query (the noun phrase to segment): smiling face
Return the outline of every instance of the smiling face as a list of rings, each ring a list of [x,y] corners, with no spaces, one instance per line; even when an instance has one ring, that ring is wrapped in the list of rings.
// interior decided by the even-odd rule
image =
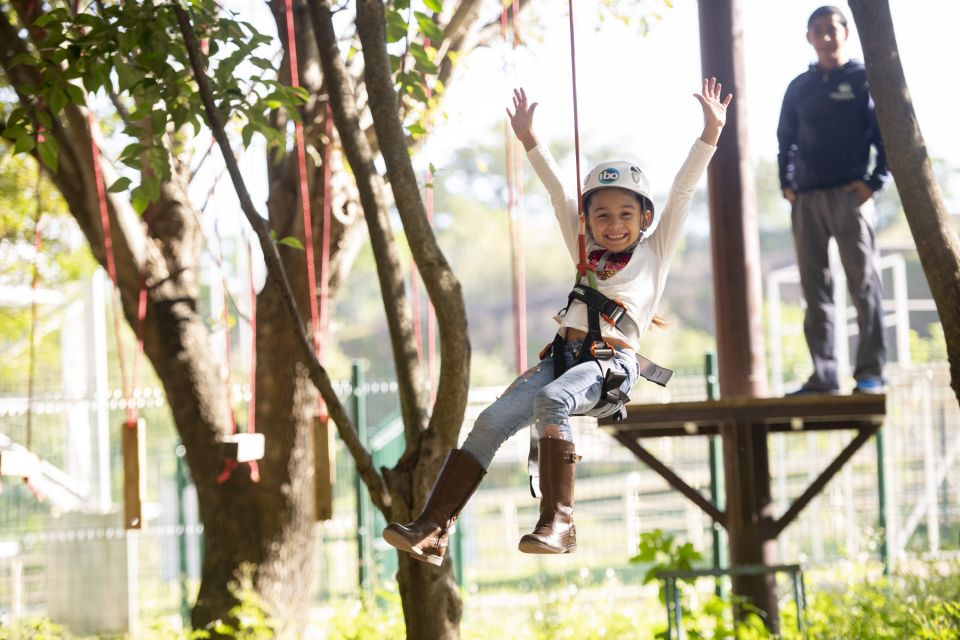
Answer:
[[[636,242],[643,230],[649,227],[653,218],[652,210],[642,211],[637,195],[625,189],[619,188],[607,188],[595,191],[589,196],[587,217],[594,240],[602,247],[613,252],[621,252],[627,250]]]

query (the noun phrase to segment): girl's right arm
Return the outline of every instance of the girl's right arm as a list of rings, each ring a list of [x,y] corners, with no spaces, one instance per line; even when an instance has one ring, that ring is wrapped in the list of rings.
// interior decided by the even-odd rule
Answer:
[[[514,112],[507,111],[513,131],[526,150],[528,158],[542,184],[547,190],[566,245],[574,261],[577,262],[578,248],[578,215],[576,199],[568,197],[555,162],[548,150],[540,146],[533,130],[533,115],[538,103],[529,103],[524,89],[514,89],[513,102]]]
[[[529,104],[523,87],[514,90],[513,101],[514,109],[514,113],[510,114],[509,107],[506,111],[510,120],[511,126],[517,138],[523,145],[527,152],[538,146],[538,142],[533,130],[533,116],[538,103],[536,102]]]

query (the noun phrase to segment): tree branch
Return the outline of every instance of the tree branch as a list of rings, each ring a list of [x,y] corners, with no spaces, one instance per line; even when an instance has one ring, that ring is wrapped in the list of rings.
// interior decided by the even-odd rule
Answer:
[[[951,374],[951,386],[960,401],[960,316],[956,313],[960,306],[960,241],[952,224],[931,164],[913,106],[900,59],[888,2],[873,0],[850,0],[850,6],[859,31],[871,93],[876,104],[877,116],[887,157],[924,272],[932,293],[944,331]]]
[[[387,169],[397,208],[415,260],[422,275],[427,292],[436,309],[442,354],[436,403],[429,426],[435,430],[442,446],[455,447],[467,401],[470,355],[465,309],[460,285],[440,249],[426,216],[423,203],[406,144],[405,133],[398,118],[398,102],[387,56],[384,6],[381,0],[358,0],[356,22],[365,61],[364,77],[375,128]]]
[[[336,394],[328,374],[318,360],[302,323],[287,276],[266,222],[256,211],[234,158],[223,126],[214,103],[196,36],[187,12],[177,3],[175,10],[180,28],[188,51],[192,70],[200,92],[208,123],[220,148],[244,214],[256,235],[263,253],[268,272],[280,288],[281,295],[295,332],[295,336],[311,380],[321,394],[336,425],[339,434],[356,462],[358,472],[368,488],[373,503],[383,511],[388,512],[391,499],[382,478],[373,466],[372,459],[360,441],[351,420]]]
[[[425,428],[426,408],[420,384],[422,378],[417,356],[412,321],[407,303],[400,261],[389,222],[383,180],[374,167],[374,154],[360,125],[352,84],[341,58],[332,23],[332,14],[327,0],[308,0],[334,118],[345,154],[355,176],[363,211],[366,217],[391,338],[398,381],[405,432],[408,442]]]

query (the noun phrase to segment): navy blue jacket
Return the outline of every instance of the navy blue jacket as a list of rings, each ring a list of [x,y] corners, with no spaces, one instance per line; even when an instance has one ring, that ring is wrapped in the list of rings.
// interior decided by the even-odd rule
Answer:
[[[785,93],[777,133],[779,145],[778,163],[781,187],[804,191],[841,186],[856,180],[864,180],[876,192],[888,179],[885,153],[876,119],[873,101],[869,93],[865,67],[860,62],[850,61],[834,70],[823,71],[815,64],[791,82]],[[867,172],[871,145],[877,149],[875,166],[871,174]]]

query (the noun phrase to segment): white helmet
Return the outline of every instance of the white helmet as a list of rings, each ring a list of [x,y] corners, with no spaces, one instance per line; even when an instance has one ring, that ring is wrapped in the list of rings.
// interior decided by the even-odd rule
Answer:
[[[630,191],[647,200],[654,215],[652,223],[641,235],[641,239],[648,237],[652,234],[658,222],[648,179],[641,169],[634,163],[626,161],[613,160],[601,163],[591,169],[585,178],[582,193],[582,197],[585,203],[589,194],[600,189],[609,188],[621,188]]]

